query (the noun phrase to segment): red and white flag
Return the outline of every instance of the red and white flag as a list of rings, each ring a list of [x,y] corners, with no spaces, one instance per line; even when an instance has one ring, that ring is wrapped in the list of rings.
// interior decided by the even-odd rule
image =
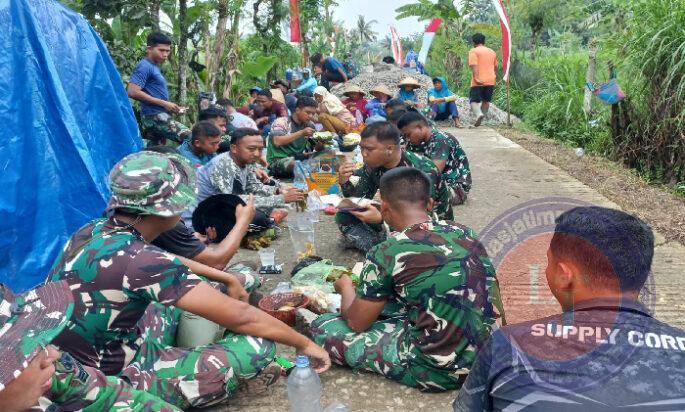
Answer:
[[[402,64],[404,59],[402,46],[400,37],[396,29],[392,26],[390,26],[391,38],[393,57],[398,64]]]
[[[290,41],[294,43],[300,43],[301,41],[300,27],[299,14],[299,9],[298,0],[290,0],[290,10],[291,14],[290,27]]]
[[[430,48],[436,34],[436,33],[442,22],[442,20],[438,18],[432,20],[426,29],[423,38],[422,46],[418,56],[418,60],[421,64],[425,64],[427,59]]]
[[[508,82],[509,76],[511,46],[511,34],[508,16],[501,0],[491,0],[500,18],[500,22],[502,31],[502,54],[503,70],[504,74],[503,79]]]

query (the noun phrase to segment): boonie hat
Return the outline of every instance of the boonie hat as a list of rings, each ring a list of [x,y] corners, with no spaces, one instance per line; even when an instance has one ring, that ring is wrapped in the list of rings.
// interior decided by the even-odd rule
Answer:
[[[112,169],[109,176],[109,182],[112,195],[107,211],[120,210],[136,212],[142,214],[169,217],[180,215],[196,198],[195,189],[196,178],[195,171],[189,162],[179,155],[157,153],[146,151],[142,151],[128,156],[117,163]]]
[[[0,390],[2,390],[22,372],[42,349],[46,347],[65,327],[73,312],[73,296],[66,280],[50,283],[25,293],[16,295],[4,285],[0,283]]]

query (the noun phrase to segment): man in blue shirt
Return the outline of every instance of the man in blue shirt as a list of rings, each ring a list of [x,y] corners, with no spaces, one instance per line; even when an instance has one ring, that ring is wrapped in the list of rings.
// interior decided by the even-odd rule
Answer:
[[[321,85],[330,91],[330,82],[339,83],[347,82],[348,78],[343,65],[338,60],[331,56],[326,58],[320,53],[316,53],[310,59],[314,67],[314,74],[321,74]]]
[[[653,318],[638,297],[649,276],[654,250],[654,237],[650,227],[639,219],[618,210],[596,207],[578,207],[564,213],[556,219],[555,231],[547,252],[548,262],[546,276],[551,292],[562,307],[564,313],[546,318],[504,327],[494,333],[481,350],[454,404],[454,411],[524,410],[529,411],[562,410],[566,411],[647,410],[685,410],[685,332]]]
[[[187,140],[177,148],[178,152],[190,162],[195,168],[199,168],[207,164],[215,156],[221,142],[222,132],[212,121],[205,120],[199,122],[193,127],[191,139]]]
[[[190,131],[187,127],[172,119],[170,113],[181,114],[187,109],[169,101],[167,82],[162,73],[159,66],[166,61],[171,51],[171,39],[163,33],[153,32],[147,36],[147,56],[137,64],[133,72],[127,89],[129,97],[140,102],[140,111],[143,125],[145,129],[145,137],[150,140],[149,145],[165,144],[167,139],[180,143]]]

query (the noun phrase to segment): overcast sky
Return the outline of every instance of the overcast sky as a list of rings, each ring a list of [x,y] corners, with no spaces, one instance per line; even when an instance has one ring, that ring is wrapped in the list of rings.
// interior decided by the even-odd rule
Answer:
[[[393,25],[398,31],[401,37],[418,32],[423,32],[428,22],[420,22],[415,18],[410,18],[399,20],[394,19],[396,16],[395,9],[403,5],[417,2],[412,0],[339,0],[340,6],[335,8],[334,19],[345,21],[345,27],[349,29],[356,27],[358,15],[363,14],[366,21],[377,20],[378,24],[374,24],[373,28],[379,35],[379,39],[384,38],[386,34],[389,34],[389,26]]]

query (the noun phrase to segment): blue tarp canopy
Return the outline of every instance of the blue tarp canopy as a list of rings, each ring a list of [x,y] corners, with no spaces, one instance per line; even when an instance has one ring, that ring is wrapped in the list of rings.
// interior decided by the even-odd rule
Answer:
[[[44,281],[52,263],[71,234],[88,221],[102,215],[109,197],[107,178],[110,167],[124,156],[141,148],[142,143],[136,121],[119,74],[103,42],[83,17],[53,0],[0,0],[0,122],[3,132],[0,141],[0,281],[17,291],[28,289]]]

